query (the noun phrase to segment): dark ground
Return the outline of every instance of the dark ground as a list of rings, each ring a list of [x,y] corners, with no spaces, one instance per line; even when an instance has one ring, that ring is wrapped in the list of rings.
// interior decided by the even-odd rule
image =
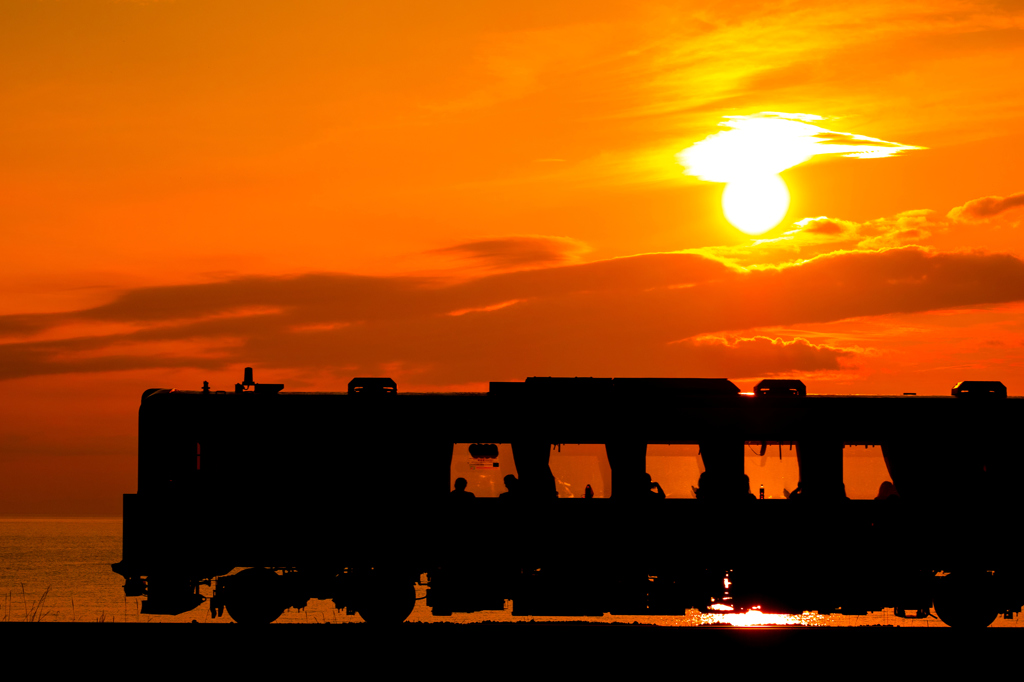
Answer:
[[[359,671],[427,679],[439,674],[470,680],[558,678],[687,678],[691,676],[756,679],[830,676],[898,679],[926,674],[1017,677],[1024,648],[1024,631],[1004,628],[970,632],[933,628],[868,627],[858,628],[778,627],[667,627],[613,624],[555,623],[404,624],[387,628],[359,624],[243,626],[236,625],[69,623],[0,623],[0,643],[8,672],[17,660],[28,661],[36,673],[64,667],[69,673],[97,672],[106,677],[222,675],[263,677],[278,672],[298,677],[329,675],[328,679],[346,678]]]

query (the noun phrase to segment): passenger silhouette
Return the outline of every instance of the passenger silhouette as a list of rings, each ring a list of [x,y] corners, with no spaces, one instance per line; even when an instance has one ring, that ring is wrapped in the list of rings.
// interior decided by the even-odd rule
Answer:
[[[749,476],[743,475],[741,480],[746,493],[744,498],[754,500],[758,499],[756,495],[755,496],[751,490],[750,485]]]
[[[715,499],[720,497],[719,491],[715,479],[706,471],[700,474],[697,487],[692,489],[697,499]]]
[[[587,483],[584,495],[585,499],[591,499],[595,496],[591,485]]]
[[[692,493],[696,499],[705,499],[707,496],[707,479],[706,472],[700,474],[697,486],[691,486]]]
[[[503,481],[507,490],[499,495],[499,499],[516,499],[519,497],[518,492],[519,480],[513,475],[509,474],[504,477]]]
[[[875,500],[888,500],[895,501],[900,499],[898,492],[893,483],[887,480],[881,484]]]
[[[450,496],[453,499],[470,499],[475,498],[475,494],[471,493],[466,490],[468,483],[465,478],[460,477],[456,479],[454,486],[454,490],[451,491]]]
[[[652,499],[663,500],[667,497],[665,493],[658,482],[654,482],[650,474],[644,474],[645,478],[645,497]]]

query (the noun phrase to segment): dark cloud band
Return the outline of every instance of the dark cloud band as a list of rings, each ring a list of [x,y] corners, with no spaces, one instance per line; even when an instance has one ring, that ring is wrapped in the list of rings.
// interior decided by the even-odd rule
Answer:
[[[835,369],[853,350],[753,341],[715,347],[689,340],[704,335],[869,316],[1024,300],[1024,263],[1012,256],[963,253],[936,254],[911,248],[834,253],[791,265],[740,270],[695,254],[653,254],[591,263],[498,274],[454,284],[415,278],[379,278],[321,274],[285,278],[251,277],[206,284],[130,290],[109,304],[58,316],[22,316],[0,320],[9,333],[23,333],[21,340],[0,345],[0,378],[152,367],[219,367],[234,363],[316,369],[346,366],[367,375],[402,366],[424,383],[453,384],[532,374],[706,375],[711,366],[730,376]],[[135,331],[52,340],[34,340],[34,332],[54,331],[67,322],[115,322],[135,326]]]

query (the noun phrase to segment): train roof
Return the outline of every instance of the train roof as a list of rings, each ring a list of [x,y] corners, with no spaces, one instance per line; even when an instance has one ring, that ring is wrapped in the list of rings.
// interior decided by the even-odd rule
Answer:
[[[633,377],[611,378],[589,377],[529,377],[521,382],[490,382],[487,392],[399,392],[397,384],[392,378],[356,378],[349,382],[348,391],[284,391],[284,384],[258,384],[252,381],[252,370],[247,368],[246,381],[235,385],[234,390],[213,390],[206,381],[200,390],[168,388],[149,388],[143,394],[143,399],[157,393],[175,393],[185,395],[266,394],[285,396],[348,396],[489,397],[510,399],[523,398],[659,398],[716,398],[727,397],[843,399],[895,399],[900,400],[939,399],[1021,399],[1009,396],[1006,388],[1000,381],[961,381],[954,386],[949,395],[887,394],[809,394],[802,381],[791,379],[770,379],[759,382],[752,392],[741,392],[735,384],[725,378],[659,378]]]

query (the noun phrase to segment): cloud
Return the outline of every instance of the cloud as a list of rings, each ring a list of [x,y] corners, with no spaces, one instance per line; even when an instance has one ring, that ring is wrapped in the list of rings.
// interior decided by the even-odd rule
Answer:
[[[0,338],[21,336],[38,333],[57,324],[64,317],[59,314],[44,315],[40,314],[21,314],[0,316]]]
[[[950,223],[946,218],[931,210],[910,210],[890,217],[862,222],[851,221],[823,216],[802,219],[794,223],[790,229],[776,237],[761,239],[754,238],[744,244],[693,249],[685,251],[712,258],[736,267],[744,268],[806,260],[820,256],[847,251],[872,251],[922,244],[935,233],[946,229]]]
[[[841,235],[847,232],[847,226],[840,221],[833,220],[823,217],[813,220],[803,221],[803,232],[810,234],[819,234],[832,236]]]
[[[748,242],[736,245],[688,249],[687,253],[699,254],[738,267],[754,267],[767,264],[780,264],[845,251],[871,251],[912,245],[921,246],[941,245],[947,248],[958,248],[965,242],[966,230],[971,230],[967,240],[975,248],[997,251],[1017,251],[1011,236],[997,237],[1001,227],[1016,226],[1024,215],[1019,209],[1024,205],[1024,192],[1005,197],[993,196],[972,200],[950,210],[945,214],[929,209],[907,210],[891,216],[860,222],[825,216],[810,217],[794,222],[789,229],[777,236],[763,239],[753,238]],[[982,224],[988,227],[987,231],[981,229]]]
[[[1019,192],[1006,197],[992,196],[971,200],[960,206],[951,209],[947,215],[950,219],[960,221],[979,221],[994,217],[1006,211],[1024,206],[1024,192]]]
[[[871,147],[879,147],[903,150],[908,149],[914,149],[915,147],[907,147],[898,143],[890,142],[878,139],[850,133],[843,133],[828,131],[812,135],[812,138],[819,144],[832,144],[847,147],[868,148],[863,151],[872,151]]]
[[[449,254],[478,261],[486,267],[494,269],[507,269],[528,266],[557,264],[574,260],[587,249],[586,245],[575,239],[564,237],[536,236],[514,236],[470,242],[436,250],[432,253]]]
[[[834,245],[838,242],[844,242],[847,247],[863,250],[873,250],[921,243],[931,235],[933,230],[939,229],[946,224],[941,216],[930,210],[913,210],[900,213],[892,217],[867,221],[860,223],[824,217],[808,218],[794,223],[796,230],[786,233],[806,242],[815,242]]]
[[[789,264],[738,269],[695,253],[657,254],[496,274],[456,283],[422,278],[370,277],[320,273],[293,277],[252,277],[195,285],[145,288],[127,291],[112,303],[55,317],[19,318],[14,328],[27,330],[20,340],[0,345],[0,379],[49,374],[178,367],[220,368],[241,364],[319,372],[344,371],[358,376],[391,373],[420,385],[449,385],[539,375],[679,376],[688,375],[752,376],[843,369],[855,350],[794,339],[763,338],[747,330],[1024,300],[1024,263],[1012,256],[975,253],[932,253],[914,246],[873,251],[843,251]],[[129,326],[128,332],[52,338],[60,329],[116,322]],[[708,341],[709,335],[739,340]]]
[[[800,337],[787,340],[763,336],[739,337],[700,336],[680,342],[688,351],[693,367],[701,373],[713,376],[719,374],[733,378],[761,376],[773,376],[798,372],[836,371],[852,368],[840,363],[840,359],[850,361],[860,353],[859,349],[841,348],[823,344],[814,344]]]
[[[851,133],[831,131],[808,122],[823,119],[817,115],[770,112],[762,112],[757,114],[724,117],[725,121],[718,124],[726,130],[711,135],[695,143],[677,154],[677,159],[688,174],[710,182],[731,182],[743,177],[754,175],[774,175],[804,162],[817,155],[837,154],[848,157],[867,158],[880,158],[897,155],[901,152],[925,148],[892,142]]]

